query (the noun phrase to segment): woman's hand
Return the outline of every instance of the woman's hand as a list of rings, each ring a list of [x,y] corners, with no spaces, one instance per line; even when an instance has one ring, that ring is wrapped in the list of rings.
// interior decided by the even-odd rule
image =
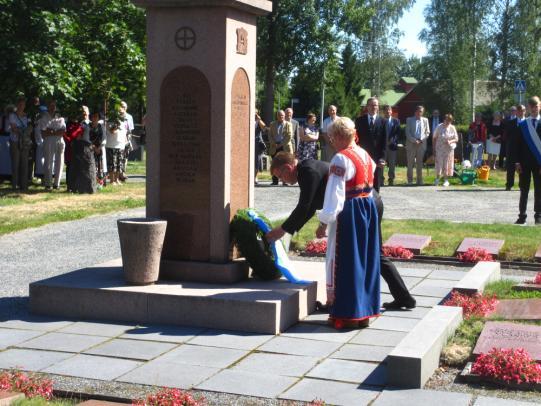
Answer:
[[[324,238],[326,235],[327,224],[321,223],[320,224],[316,231],[316,237],[319,238]]]

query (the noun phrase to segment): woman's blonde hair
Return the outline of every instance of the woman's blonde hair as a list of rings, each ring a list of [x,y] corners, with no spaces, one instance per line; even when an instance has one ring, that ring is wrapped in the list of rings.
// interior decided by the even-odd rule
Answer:
[[[340,117],[335,120],[329,128],[328,133],[329,131],[329,136],[335,137],[339,137],[347,140],[351,142],[355,137],[355,133],[356,131],[354,122],[350,118],[346,117]]]

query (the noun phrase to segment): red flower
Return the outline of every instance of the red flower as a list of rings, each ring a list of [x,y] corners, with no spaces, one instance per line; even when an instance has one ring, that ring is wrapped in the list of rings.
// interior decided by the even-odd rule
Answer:
[[[475,247],[470,247],[466,252],[457,254],[457,258],[463,262],[476,263],[482,261],[486,261],[490,262],[494,261],[493,256],[484,249]]]
[[[534,279],[530,281],[526,281],[526,283],[535,284],[541,284],[541,272],[538,272],[534,278]]]
[[[405,259],[409,259],[413,258],[414,254],[409,250],[401,246],[384,246],[382,251],[384,256],[388,257]]]
[[[33,375],[27,375],[20,371],[16,370],[0,373],[0,390],[20,392],[24,394],[28,398],[41,397],[47,400],[51,400],[53,393],[53,386],[52,381],[40,378]]]
[[[478,356],[472,367],[472,373],[502,381],[509,383],[513,382],[518,384],[523,383],[541,383],[541,365],[534,361],[525,350],[521,348],[515,349],[505,349],[493,348],[487,353],[483,353]]]
[[[442,304],[446,306],[453,306],[462,307],[464,318],[468,319],[473,316],[481,317],[485,317],[494,311],[498,302],[496,295],[489,297],[477,293],[471,296],[459,293],[458,291],[453,291],[450,298]]]
[[[306,244],[305,251],[306,254],[314,255],[319,254],[324,254],[326,253],[327,245],[327,240],[325,239],[316,240],[318,239],[310,241]]]
[[[162,388],[157,392],[146,397],[146,399],[140,399],[132,401],[132,405],[141,406],[204,406],[206,403],[205,398],[195,399],[191,393],[183,391],[179,389],[171,388]]]

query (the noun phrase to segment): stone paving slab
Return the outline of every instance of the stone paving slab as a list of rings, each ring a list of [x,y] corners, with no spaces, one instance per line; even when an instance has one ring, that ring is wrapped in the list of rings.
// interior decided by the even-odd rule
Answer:
[[[346,344],[329,357],[333,359],[339,359],[372,362],[384,362],[387,356],[392,349],[392,347],[388,347],[372,345]]]
[[[409,318],[422,319],[431,309],[427,307],[416,307],[412,309],[400,309],[386,310],[381,313],[387,317],[404,317]]]
[[[439,304],[444,296],[438,297],[421,296],[417,296],[413,295],[417,303],[417,307],[426,307],[431,308],[434,306]]]
[[[429,279],[451,280],[459,281],[460,280],[465,276],[467,272],[465,271],[461,271],[441,270],[433,270],[428,276]]]
[[[60,351],[78,353],[104,342],[109,340],[109,337],[89,336],[83,335],[51,332],[20,344],[19,346],[23,348],[39,349],[43,350]]]
[[[355,361],[334,359],[326,359],[318,365],[306,375],[307,377],[346,382],[356,383],[365,385],[382,386],[386,385],[387,381],[387,373],[386,366],[382,364]]]
[[[124,324],[120,323],[90,322],[80,321],[82,322],[76,322],[66,327],[60,329],[58,332],[63,333],[69,333],[100,336],[113,337],[119,336],[128,330],[134,329],[135,325]]]
[[[236,362],[247,355],[248,351],[224,348],[199,346],[197,345],[184,344],[177,348],[172,350],[156,359],[156,361],[183,364],[209,367],[216,368],[225,368]]]
[[[409,292],[415,296],[423,296],[434,297],[440,299],[448,295],[451,289],[447,287],[427,286],[426,285],[422,286],[418,285]],[[453,282],[455,281],[450,281]]]
[[[398,389],[392,390],[386,388],[371,406],[394,406],[398,405],[403,406],[419,406],[424,405],[453,406],[469,406],[472,396],[471,394],[418,389],[409,389],[411,390]]]
[[[39,316],[32,316],[34,315],[26,317],[24,320],[14,320],[0,321],[0,328],[10,328],[32,330],[41,331],[45,332],[54,331],[67,326],[74,323],[71,321],[61,320],[54,318]]]
[[[403,276],[402,278],[408,289],[412,289],[412,288],[420,283],[423,279],[424,278],[413,277],[407,276]]]
[[[440,287],[447,288],[449,292],[454,286],[456,284],[456,280],[440,279],[433,279],[427,278],[418,284],[417,287],[435,287],[442,288]]]
[[[23,342],[34,338],[39,336],[43,334],[43,332],[26,330],[10,329],[6,329],[0,328],[0,350],[4,349],[10,346],[19,344]]]
[[[269,398],[275,398],[296,382],[298,378],[279,376],[269,374],[232,370],[223,370],[201,384],[197,385],[196,389],[230,393]]]
[[[467,274],[466,276],[455,284],[454,289],[462,293],[471,294],[482,292],[487,284],[494,281],[500,280],[501,276],[501,266],[499,262],[478,262]]]
[[[532,402],[520,401],[512,399],[506,399],[491,397],[482,396],[478,396],[473,405],[474,406],[532,406],[539,403]]]
[[[402,268],[398,267],[397,269],[402,277],[413,277],[424,278],[428,276],[433,271],[429,269],[424,269],[406,268]]]
[[[370,329],[364,329],[357,334],[350,342],[354,344],[373,345],[384,346],[393,348],[406,336],[407,332],[403,332],[386,330],[377,330],[368,328]]]
[[[116,379],[118,381],[138,384],[151,385],[162,387],[171,387],[185,389],[189,389],[213,375],[220,369],[201,366],[183,364],[168,362],[162,362],[158,360],[154,360],[149,362],[142,366],[127,373]]]
[[[83,352],[87,354],[106,356],[118,358],[126,358],[140,360],[150,360],[175,348],[178,344],[143,341],[139,340],[118,339],[114,339],[85,351]]]
[[[124,338],[136,340],[153,341],[179,343],[183,343],[193,338],[197,335],[201,333],[207,329],[196,327],[172,326],[169,325],[151,325],[147,326],[141,326],[127,331],[119,338]]]
[[[189,341],[189,343],[198,345],[247,350],[252,350],[258,347],[275,336],[273,335],[237,332],[225,330],[206,330]]]
[[[312,325],[300,323],[286,331],[282,336],[297,338],[302,338],[310,340],[316,340],[333,342],[338,343],[344,343],[348,341],[357,334],[358,330],[339,330],[326,326]]]
[[[416,326],[419,321],[419,319],[402,318],[381,316],[368,328],[370,329],[387,330],[408,332],[412,330]]]
[[[48,373],[100,380],[112,380],[143,364],[141,362],[105,357],[79,354],[72,357],[47,368],[42,371]]]
[[[21,393],[13,392],[0,391],[0,406],[8,406],[14,402],[17,401],[23,400],[25,397],[25,395]]]
[[[10,349],[0,353],[0,368],[7,369],[12,369],[14,368],[34,372],[39,371],[52,365],[67,359],[73,356],[72,354],[62,352],[46,351],[19,349]]]
[[[297,377],[301,377],[316,365],[319,359],[315,357],[264,353],[252,353],[242,360],[231,369],[235,371],[261,372],[263,371],[268,374],[275,375]]]
[[[330,405],[357,406],[369,404],[380,392],[374,388],[359,388],[357,384],[329,381],[316,379],[304,378],[280,396],[281,399],[309,402],[318,399],[323,401]]]
[[[338,349],[343,344],[333,342],[313,340],[281,336],[277,336],[258,348],[259,351],[271,352],[294,355],[299,355],[320,358],[325,358]]]

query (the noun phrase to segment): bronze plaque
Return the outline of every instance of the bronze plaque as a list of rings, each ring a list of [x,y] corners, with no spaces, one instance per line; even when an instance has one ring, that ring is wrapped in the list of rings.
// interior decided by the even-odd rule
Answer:
[[[211,93],[208,81],[203,73],[192,67],[179,67],[168,74],[161,87],[160,179],[160,216],[168,221],[163,253],[163,259],[182,260],[208,261],[210,256],[210,147]]]
[[[248,32],[243,28],[239,28],[236,30],[237,38],[237,45],[236,49],[237,53],[241,54],[246,55],[248,50],[248,42],[247,36],[248,38]]]
[[[250,150],[252,147],[250,140],[250,128],[252,121],[250,115],[250,86],[248,77],[246,73],[243,69],[239,68],[236,72],[232,83],[231,98],[231,161],[230,184],[231,195],[230,202],[230,219],[235,215],[237,210],[243,208],[247,208],[249,204],[250,162]]]

